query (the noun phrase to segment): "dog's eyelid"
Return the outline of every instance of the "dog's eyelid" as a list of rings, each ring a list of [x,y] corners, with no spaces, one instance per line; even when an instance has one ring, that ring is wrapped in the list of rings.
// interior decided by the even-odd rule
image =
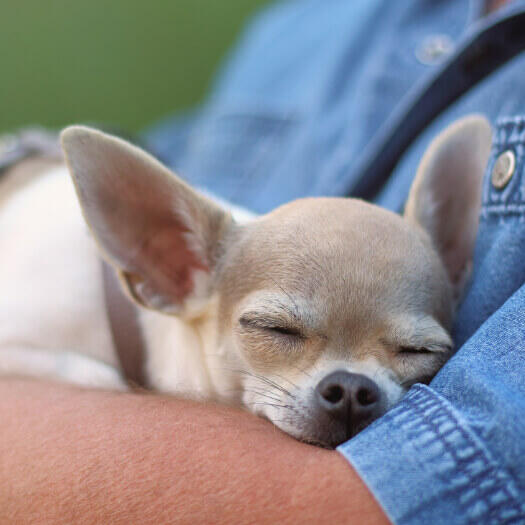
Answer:
[[[264,314],[245,313],[240,316],[239,321],[240,325],[244,328],[251,329],[269,330],[274,331],[283,335],[287,335],[299,337],[303,337],[303,334],[300,327],[299,327],[289,319],[278,317],[269,316]]]
[[[269,304],[271,305],[260,307],[261,306],[254,308],[253,306],[244,310],[239,316],[239,320],[242,324],[265,325],[269,327],[276,326],[293,326],[302,327],[303,324],[300,317],[296,311],[279,305],[276,308],[275,304]]]
[[[406,346],[401,346],[399,347],[398,348],[398,353],[403,354],[427,354],[434,353],[430,349],[422,347]]]
[[[441,340],[436,341],[428,340],[421,340],[417,338],[412,340],[408,339],[406,340],[397,338],[392,340],[382,339],[381,343],[397,353],[406,354],[425,354],[423,353],[429,354],[433,353],[437,354],[450,352],[452,348],[451,344],[447,341]]]
[[[445,353],[451,350],[451,345],[445,345],[442,343],[428,343],[423,345],[406,343],[407,344],[398,344],[396,345],[398,353],[409,354],[418,354]]]
[[[453,343],[447,331],[441,326],[437,320],[430,316],[418,317],[403,316],[395,319],[390,326],[389,332],[385,334],[382,343],[387,347],[396,352],[404,350],[404,353],[410,353],[423,352],[439,354],[445,354],[451,351],[453,347]]]

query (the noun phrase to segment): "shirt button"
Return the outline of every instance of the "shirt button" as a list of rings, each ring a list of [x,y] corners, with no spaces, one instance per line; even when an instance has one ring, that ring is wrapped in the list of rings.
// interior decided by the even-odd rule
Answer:
[[[423,65],[434,65],[440,62],[453,51],[454,45],[451,37],[445,34],[437,34],[426,38],[418,48],[416,51],[416,57]]]
[[[508,183],[514,174],[516,162],[514,151],[508,150],[499,155],[492,170],[491,178],[493,186],[497,189],[503,189]]]

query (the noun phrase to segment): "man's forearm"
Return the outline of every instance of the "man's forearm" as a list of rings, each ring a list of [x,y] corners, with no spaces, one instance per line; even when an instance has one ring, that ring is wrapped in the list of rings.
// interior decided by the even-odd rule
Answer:
[[[0,441],[0,521],[22,523],[32,521],[123,523],[157,523],[175,520],[194,523],[270,522],[378,523],[386,521],[380,509],[357,475],[339,454],[298,443],[259,418],[225,407],[200,404],[157,396],[86,391],[67,386],[12,379],[0,381],[0,415],[2,422]]]

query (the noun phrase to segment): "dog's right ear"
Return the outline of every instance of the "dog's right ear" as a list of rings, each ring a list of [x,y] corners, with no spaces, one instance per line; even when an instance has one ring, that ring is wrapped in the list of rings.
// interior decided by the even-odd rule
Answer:
[[[428,233],[448,273],[456,298],[460,296],[464,285],[470,271],[471,262],[478,225],[481,202],[482,180],[489,157],[492,140],[491,125],[484,116],[472,115],[453,123],[434,139],[425,153],[411,188],[404,215],[408,220],[417,224]]]
[[[138,148],[120,139],[86,127],[74,126],[64,130],[61,136],[62,146],[85,218],[104,255],[120,272],[124,285],[131,297],[144,306],[172,314],[191,315],[195,308],[199,308],[211,293],[214,270],[223,241],[233,226],[232,216],[210,200],[199,194],[156,160]]]

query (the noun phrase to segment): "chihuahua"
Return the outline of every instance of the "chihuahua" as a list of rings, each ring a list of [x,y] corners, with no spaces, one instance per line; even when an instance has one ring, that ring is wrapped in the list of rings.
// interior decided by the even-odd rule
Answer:
[[[481,201],[481,183],[491,146],[491,125],[482,116],[469,116],[449,127],[431,143],[414,178],[403,217],[361,200],[346,198],[307,198],[294,201],[259,217],[196,191],[141,149],[123,140],[88,127],[74,126],[62,131],[61,142],[67,164],[48,166],[6,193],[0,185],[0,374],[20,374],[68,381],[79,385],[120,390],[128,388],[106,310],[100,256],[110,264],[132,306],[144,348],[146,381],[151,389],[203,400],[214,400],[241,406],[268,419],[298,440],[332,448],[353,436],[393,406],[413,383],[430,380],[451,354],[453,345],[450,334],[455,306],[469,275]]]

